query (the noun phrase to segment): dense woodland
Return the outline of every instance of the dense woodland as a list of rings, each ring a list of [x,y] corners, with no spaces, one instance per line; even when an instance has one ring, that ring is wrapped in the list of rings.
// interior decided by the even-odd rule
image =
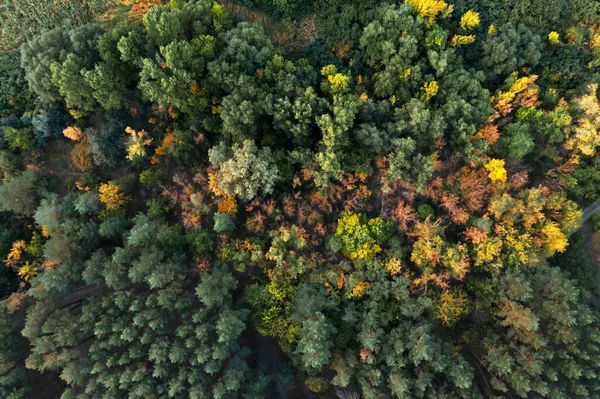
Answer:
[[[0,397],[12,399],[214,398],[463,399],[502,398],[600,399],[600,293],[598,276],[600,213],[583,223],[581,211],[600,197],[600,4],[595,0],[405,0],[389,3],[373,0],[113,0],[0,0],[0,259]]]

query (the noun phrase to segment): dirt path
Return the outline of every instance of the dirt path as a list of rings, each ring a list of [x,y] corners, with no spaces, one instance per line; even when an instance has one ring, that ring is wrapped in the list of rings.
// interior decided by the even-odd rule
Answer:
[[[599,209],[600,211],[600,199],[598,199],[584,210],[583,213],[581,221],[581,225],[583,226]]]

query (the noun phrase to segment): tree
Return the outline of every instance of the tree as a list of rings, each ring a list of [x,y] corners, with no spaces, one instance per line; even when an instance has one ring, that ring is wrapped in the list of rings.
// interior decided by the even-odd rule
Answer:
[[[6,140],[9,148],[14,151],[23,151],[29,149],[32,145],[34,141],[31,130],[27,128],[18,129],[10,127],[5,127],[3,130],[5,140]]]
[[[214,213],[214,231],[217,233],[231,234],[235,230],[236,214],[231,214],[219,212]]]
[[[209,159],[214,168],[218,170],[218,185],[228,196],[236,196],[243,200],[253,199],[259,193],[268,194],[272,192],[278,176],[278,169],[273,160],[270,149],[266,147],[259,150],[253,140],[245,140],[241,148],[235,143],[230,149],[223,142],[209,150]]]
[[[74,395],[83,390],[109,396],[150,395],[159,392],[172,396],[184,394],[193,397],[202,397],[208,392],[214,397],[236,397],[241,395],[249,384],[251,372],[245,361],[248,351],[237,343],[245,327],[246,310],[233,308],[231,292],[238,284],[225,265],[216,265],[213,271],[204,273],[195,284],[191,278],[180,278],[187,271],[180,255],[183,242],[180,235],[176,230],[140,214],[136,217],[123,246],[118,248],[110,257],[101,250],[94,251],[80,273],[87,283],[102,289],[82,300],[80,312],[68,312],[52,295],[41,295],[35,305],[29,309],[24,334],[34,345],[27,364],[39,370],[48,369],[60,371],[61,377],[68,385],[65,395]],[[49,351],[62,355],[49,362]],[[141,288],[136,295],[132,295],[133,286]],[[185,355],[193,347],[193,356]]]
[[[30,42],[24,44],[21,50],[22,64],[30,89],[37,94],[40,100],[46,104],[53,104],[61,99],[58,87],[53,83],[51,66],[55,63],[63,64],[70,53],[74,54],[64,67],[55,66],[57,82],[66,85],[70,84],[70,78],[80,82],[81,77],[73,74],[77,74],[77,61],[81,60],[92,65],[97,57],[95,43],[102,31],[96,24],[89,24],[69,31],[62,28],[57,28],[37,36]],[[63,93],[69,93],[71,89],[80,90],[80,87],[76,86],[63,87]],[[65,76],[60,76],[63,71]]]
[[[129,140],[128,152],[127,159],[133,161],[137,159],[142,158],[146,156],[146,151],[145,147],[152,143],[152,139],[148,137],[147,133],[143,130],[139,131],[136,131],[129,127],[124,130],[131,136]]]
[[[39,195],[38,188],[39,175],[34,169],[30,168],[23,172],[10,178],[9,180],[0,185],[0,209],[26,215],[31,215],[35,211],[38,195]]]
[[[2,367],[0,367],[0,393],[4,398],[19,399],[24,399],[29,396],[31,387],[29,385],[26,376],[26,370],[24,364],[21,363],[22,348],[25,343],[20,333],[20,328],[22,328],[22,322],[15,321],[16,317],[10,314],[6,307],[2,306],[0,309],[0,335],[1,339],[0,356]]]
[[[543,43],[540,36],[524,25],[520,24],[516,26],[511,22],[505,24],[496,26],[494,32],[488,32],[487,36],[482,44],[483,56],[481,59],[481,64],[487,75],[493,78],[497,76],[504,77],[524,67],[533,67],[537,66],[542,55]]]
[[[120,209],[125,203],[125,198],[124,193],[120,192],[120,187],[114,184],[110,181],[106,182],[108,183],[102,184],[99,188],[99,200],[105,205],[106,209],[110,211]]]
[[[107,10],[114,3],[97,0],[74,1],[70,0],[59,3],[51,2],[40,2],[33,0],[22,0],[18,2],[3,0],[1,4],[1,19],[0,26],[4,34],[3,38],[2,51],[14,51],[23,43],[44,32],[59,27],[68,28],[74,28],[87,23]]]

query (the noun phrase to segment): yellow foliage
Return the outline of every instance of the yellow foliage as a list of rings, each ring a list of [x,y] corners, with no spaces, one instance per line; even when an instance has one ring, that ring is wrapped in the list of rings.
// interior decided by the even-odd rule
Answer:
[[[305,384],[308,389],[312,392],[317,393],[326,391],[328,387],[328,385],[325,379],[317,377],[310,377],[305,380]]]
[[[394,257],[392,257],[388,262],[386,265],[385,269],[392,275],[396,275],[400,273],[402,269],[401,261],[398,259]]]
[[[475,35],[454,35],[451,41],[451,46],[456,47],[473,43],[475,40]]]
[[[413,250],[411,254],[411,261],[415,263],[419,267],[432,266],[438,264],[441,259],[442,251],[444,245],[444,241],[438,234],[429,239],[419,239],[413,246]]]
[[[589,44],[592,49],[599,48],[600,46],[600,33],[595,33],[590,39],[590,40]]]
[[[503,160],[495,159],[491,159],[488,163],[484,165],[485,169],[489,172],[488,177],[494,182],[498,181],[505,182],[507,179],[507,173],[505,167],[504,169],[505,161]]]
[[[424,83],[424,89],[426,97],[426,100],[429,100],[437,94],[439,89],[437,82],[434,79],[433,81]]]
[[[237,203],[234,197],[226,197],[218,202],[218,211],[224,213],[236,213],[238,212]]]
[[[497,233],[501,236],[504,243],[510,249],[510,253],[505,257],[509,262],[523,265],[530,264],[535,260],[534,256],[531,251],[533,246],[533,241],[531,235],[527,233],[520,234],[514,227],[506,226],[498,226],[496,229]]]
[[[12,263],[19,262],[21,259],[23,252],[27,251],[28,248],[26,243],[23,239],[18,241],[14,242],[6,260],[7,263]]]
[[[23,280],[27,282],[28,281],[33,277],[37,276],[37,268],[33,265],[28,262],[26,262],[18,271],[18,276]]]
[[[48,238],[50,237],[50,233],[48,231],[46,226],[44,225],[41,226],[41,231],[42,235],[44,238]]]
[[[465,293],[459,290],[445,290],[442,294],[437,310],[437,318],[441,320],[444,325],[450,326],[460,318],[464,314],[467,312],[467,299]]]
[[[563,253],[568,245],[568,241],[566,237],[559,227],[558,224],[552,221],[547,221],[542,229],[542,233],[545,239],[545,246],[550,255],[555,254],[553,253],[557,252]]]
[[[337,56],[342,59],[347,58],[351,53],[351,48],[349,43],[345,41],[336,46],[335,51]]]
[[[555,44],[559,43],[559,35],[557,32],[553,31],[548,34],[548,41],[549,39],[550,43]]]
[[[408,67],[403,72],[401,79],[405,80],[409,78],[411,74],[411,69],[412,68]]]
[[[448,268],[452,270],[453,275],[456,279],[461,280],[465,277],[470,267],[470,262],[468,254],[468,249],[466,244],[459,244],[452,247],[448,247],[443,258],[443,265]]]
[[[491,24],[488,29],[488,34],[492,34],[497,32],[497,31],[494,24]]]
[[[227,195],[219,186],[218,178],[218,174],[215,172],[210,172],[208,173],[209,185],[209,190],[214,194],[217,196],[221,196],[226,197]]]
[[[494,237],[483,241],[475,246],[476,261],[475,265],[479,266],[485,263],[491,263],[495,261],[499,258],[501,252],[502,246],[502,241],[498,237]]]
[[[63,130],[63,134],[65,137],[75,141],[79,141],[83,139],[83,133],[80,128],[74,127],[68,127]]]
[[[76,120],[84,116],[85,114],[83,111],[71,109],[70,111],[69,109],[69,114]]]
[[[600,145],[600,134],[597,129],[600,128],[600,104],[597,97],[598,84],[593,84],[588,87],[590,93],[579,98],[573,101],[579,105],[584,112],[582,116],[577,119],[577,125],[575,129],[575,134],[570,137],[565,145],[569,150],[576,150],[588,156],[593,156],[596,152],[596,147]]]
[[[338,74],[328,76],[327,78],[330,85],[331,93],[338,93],[343,91],[347,89],[351,79],[350,76],[345,75],[340,73],[336,73]]]
[[[324,76],[328,76],[333,75],[337,73],[337,69],[335,65],[329,64],[331,65],[324,66],[321,70],[321,74]]]
[[[417,13],[423,18],[427,20],[431,23],[435,21],[436,17],[441,13],[446,10],[451,11],[452,6],[448,7],[448,4],[442,0],[405,0],[405,3],[411,4]]]
[[[359,298],[363,296],[366,292],[366,291],[372,287],[372,284],[368,282],[359,282],[353,289],[352,288],[351,297],[355,298]]]
[[[117,185],[115,185],[110,181],[106,183],[99,186],[99,197],[100,201],[104,204],[107,210],[116,210],[125,204],[125,199],[124,194],[120,192],[120,187]]]
[[[341,240],[344,248],[343,253],[351,259],[369,260],[376,256],[381,250],[374,237],[374,230],[378,229],[383,224],[383,220],[379,218],[368,219],[364,214],[344,211],[338,221],[335,236]]]
[[[143,157],[146,155],[146,151],[145,147],[151,143],[152,139],[148,137],[147,133],[143,130],[137,132],[130,127],[126,127],[125,132],[131,135],[129,142],[128,152],[127,159],[133,160],[137,157]]]
[[[460,24],[461,28],[466,31],[466,30],[470,30],[480,25],[480,20],[479,13],[471,10],[469,10],[461,17]]]
[[[86,140],[78,143],[74,146],[71,152],[71,159],[75,167],[81,171],[84,172],[91,170],[93,167],[92,158],[89,152]]]
[[[493,101],[495,100],[496,104],[496,108],[500,110],[509,106],[509,104],[513,101],[517,94],[526,90],[532,86],[539,76],[535,75],[526,76],[521,78],[517,78],[517,74],[515,72],[512,76],[513,81],[509,88],[506,92],[500,91],[497,96]]]
[[[583,38],[581,30],[573,27],[572,27],[568,29],[566,33],[567,41],[570,44],[581,44],[583,40]]]

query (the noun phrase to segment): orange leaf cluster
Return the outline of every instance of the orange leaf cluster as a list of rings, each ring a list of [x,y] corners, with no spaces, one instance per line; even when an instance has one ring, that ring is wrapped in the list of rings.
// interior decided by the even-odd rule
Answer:
[[[219,200],[218,205],[218,211],[224,213],[236,213],[238,212],[237,203],[235,199],[236,198],[226,196],[225,198]]]
[[[74,141],[78,141],[82,140],[84,136],[82,130],[77,127],[68,127],[63,130],[63,134],[65,137],[70,139]]]

